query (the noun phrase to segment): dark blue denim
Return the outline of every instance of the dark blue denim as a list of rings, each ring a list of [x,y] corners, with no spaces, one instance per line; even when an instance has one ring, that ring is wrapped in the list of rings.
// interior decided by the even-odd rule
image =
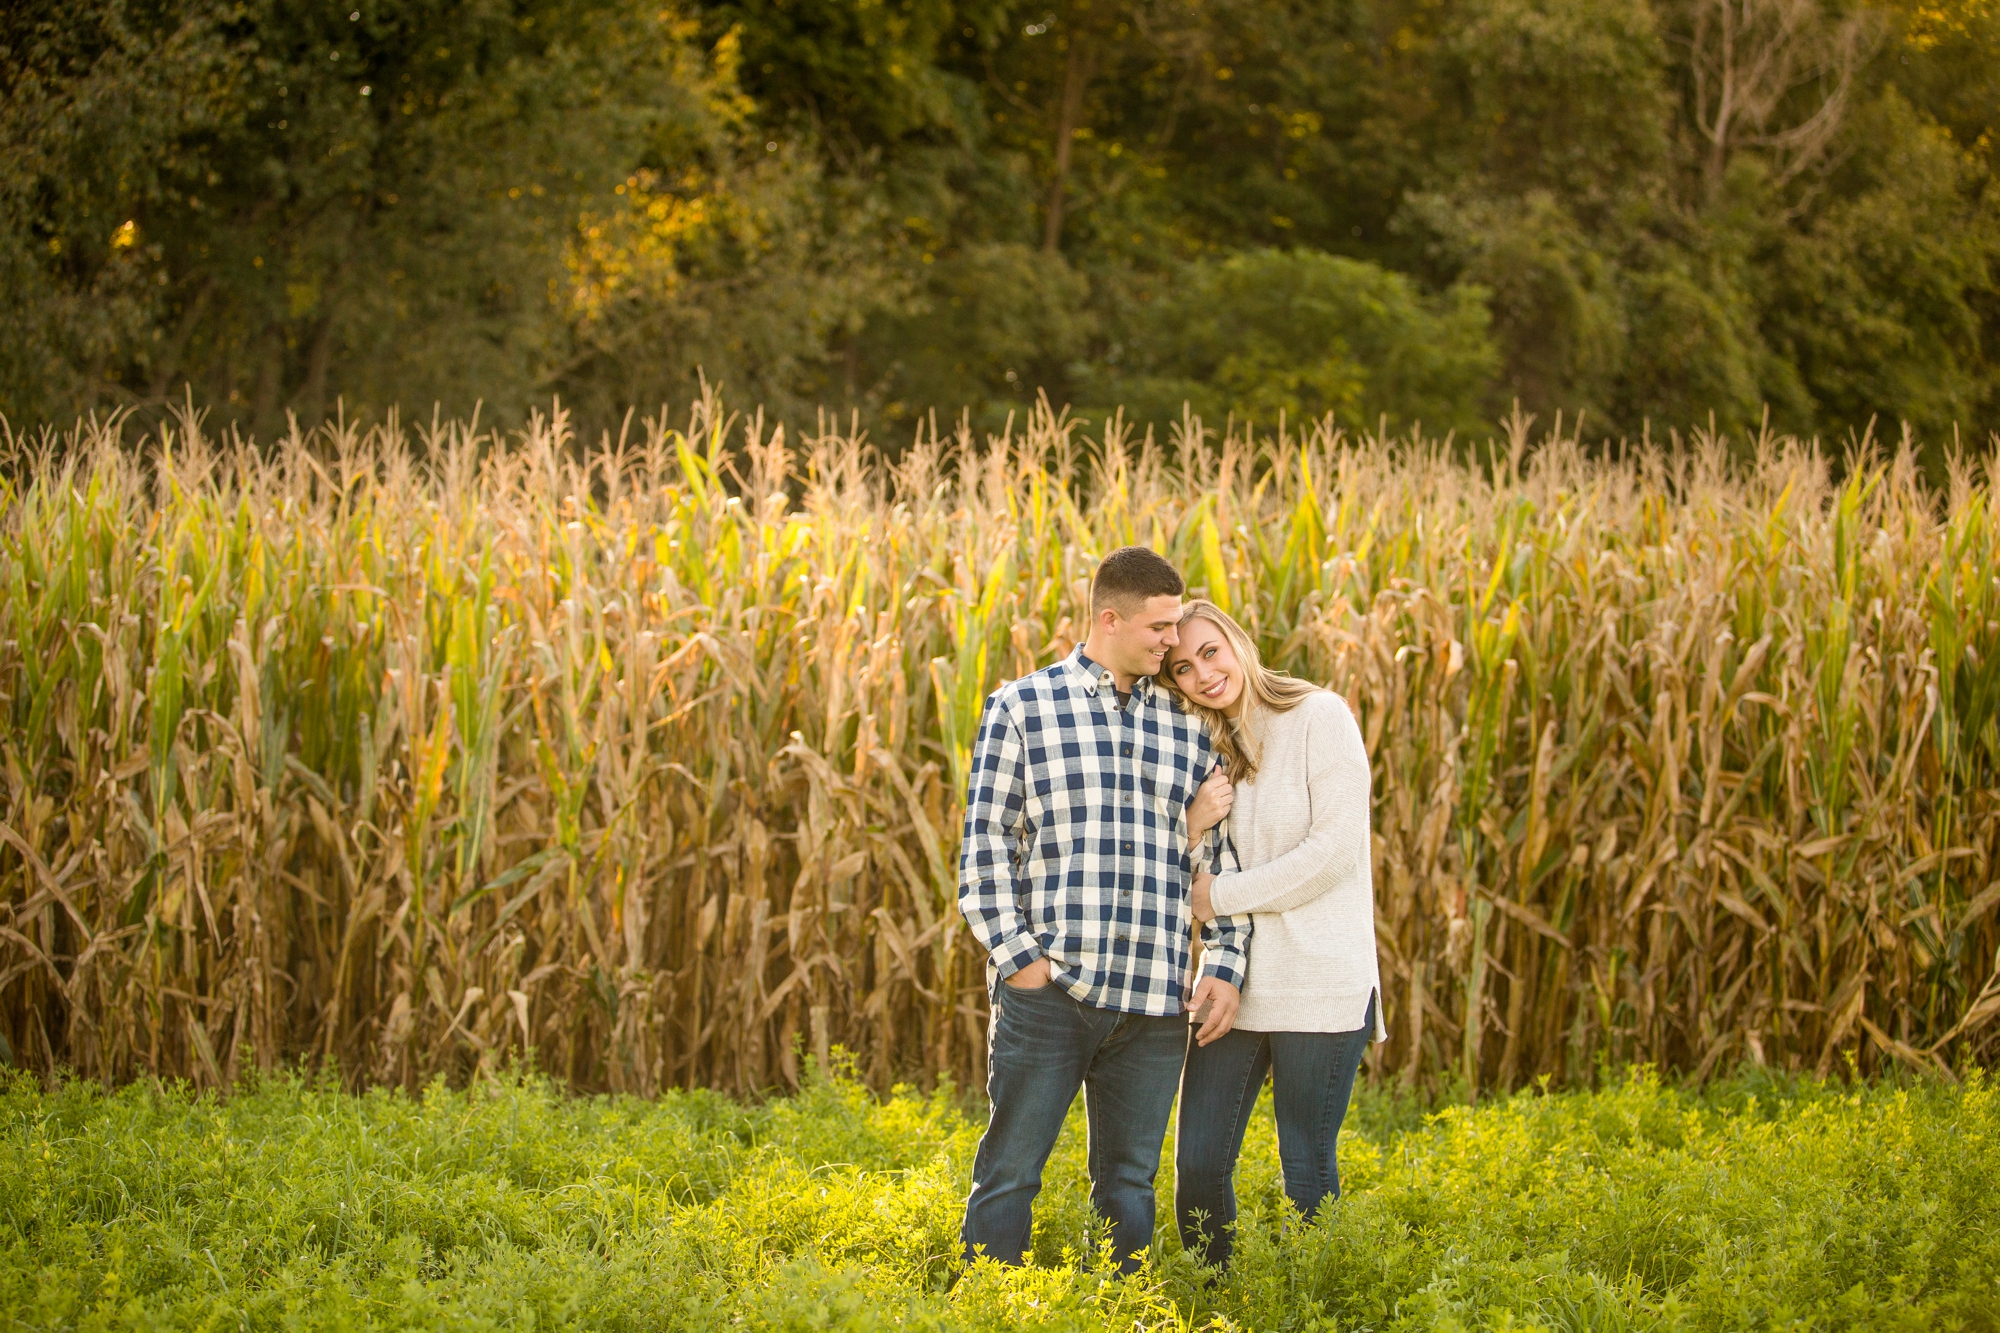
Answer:
[[[1030,1246],[1033,1202],[1041,1186],[1042,1171],[1080,1086],[1085,1092],[1089,1131],[1088,1160],[1094,1208],[1109,1221],[1120,1270],[1130,1272],[1152,1239],[1155,1220],[1154,1180],[1188,1042],[1186,1017],[1130,1014],[1084,1005],[1054,983],[1027,991],[999,985],[990,1033],[988,1090],[993,1116],[979,1144],[961,1235],[967,1259],[977,1253],[1017,1266]]]
[[[1228,1266],[1237,1207],[1232,1175],[1266,1071],[1270,1071],[1286,1194],[1306,1218],[1312,1218],[1325,1199],[1339,1197],[1336,1145],[1359,1065],[1374,1030],[1374,998],[1360,1029],[1345,1034],[1233,1031],[1203,1047],[1190,1047],[1183,1076],[1177,1132],[1176,1179],[1177,1224],[1183,1246],[1206,1264]]]

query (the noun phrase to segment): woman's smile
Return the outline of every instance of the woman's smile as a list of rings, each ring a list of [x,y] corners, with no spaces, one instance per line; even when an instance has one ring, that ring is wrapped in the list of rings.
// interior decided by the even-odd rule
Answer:
[[[1178,642],[1167,655],[1166,670],[1169,681],[1191,701],[1231,716],[1239,710],[1244,697],[1244,673],[1238,657],[1217,625],[1206,618],[1192,618],[1182,625]]]

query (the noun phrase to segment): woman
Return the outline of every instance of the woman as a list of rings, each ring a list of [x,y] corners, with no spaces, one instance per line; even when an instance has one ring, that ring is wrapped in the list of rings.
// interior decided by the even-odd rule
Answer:
[[[1198,920],[1247,913],[1253,916],[1249,971],[1233,1028],[1190,1050],[1183,1076],[1177,1136],[1177,1213],[1182,1244],[1208,1264],[1227,1266],[1237,1210],[1232,1174],[1265,1073],[1271,1073],[1286,1194],[1307,1218],[1339,1190],[1335,1144],[1364,1047],[1387,1036],[1380,1011],[1369,844],[1370,773],[1365,746],[1353,715],[1338,694],[1263,667],[1253,641],[1229,615],[1211,602],[1196,600],[1186,607],[1160,677],[1205,724],[1233,782],[1230,827],[1234,866],[1195,877],[1193,911]]]

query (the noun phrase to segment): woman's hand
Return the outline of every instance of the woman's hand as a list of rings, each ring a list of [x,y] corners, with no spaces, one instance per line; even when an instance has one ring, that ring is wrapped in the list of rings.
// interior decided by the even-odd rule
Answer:
[[[1188,827],[1191,850],[1230,813],[1233,803],[1233,786],[1224,767],[1218,764],[1198,789],[1188,808]]]
[[[1216,876],[1206,871],[1201,871],[1194,874],[1191,895],[1191,912],[1197,922],[1206,924],[1214,920],[1216,915],[1212,907],[1211,888]]]

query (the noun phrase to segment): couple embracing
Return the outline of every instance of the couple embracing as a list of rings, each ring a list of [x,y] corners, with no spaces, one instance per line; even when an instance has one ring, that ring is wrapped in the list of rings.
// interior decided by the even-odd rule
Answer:
[[[1208,601],[1183,602],[1184,580],[1166,559],[1140,546],[1107,555],[1093,576],[1089,636],[1062,662],[1001,687],[987,701],[971,766],[959,884],[959,908],[989,955],[991,1120],[978,1148],[962,1231],[966,1255],[1022,1263],[1044,1166],[1079,1087],[1085,1092],[1093,1206],[1109,1222],[1117,1261],[1129,1272],[1153,1238],[1155,1177],[1168,1120],[1179,1093],[1175,1205],[1182,1244],[1208,1265],[1227,1266],[1236,1212],[1233,1171],[1266,1072],[1271,1073],[1286,1194],[1308,1219],[1339,1190],[1335,1143],[1365,1045],[1383,1038],[1369,854],[1369,768],[1358,724],[1339,695],[1262,667],[1253,642],[1223,610]],[[1192,975],[1195,923],[1200,933],[1199,976]]]

